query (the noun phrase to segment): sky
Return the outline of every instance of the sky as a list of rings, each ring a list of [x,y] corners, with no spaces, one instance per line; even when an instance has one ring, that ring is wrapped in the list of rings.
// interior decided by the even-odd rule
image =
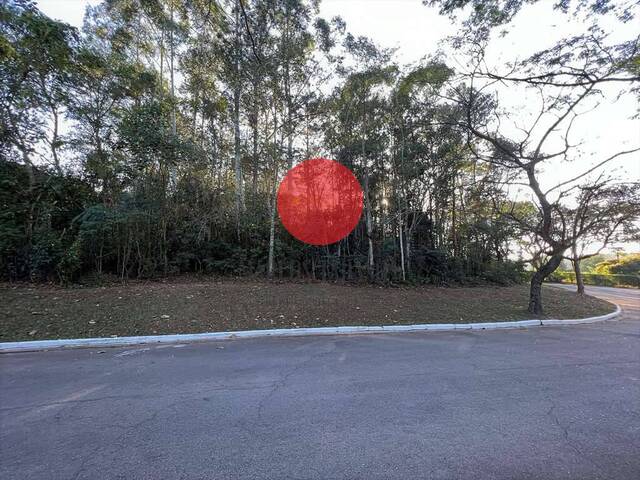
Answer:
[[[439,15],[437,9],[423,5],[421,0],[321,0],[320,16],[329,19],[340,15],[346,22],[348,31],[355,35],[365,35],[382,47],[395,48],[397,61],[401,64],[413,64],[441,49],[452,65],[463,63],[444,42],[447,37],[456,33],[459,26],[449,18]],[[640,123],[630,118],[640,109],[636,98],[627,96],[616,100],[614,93],[605,91],[597,109],[580,117],[573,128],[572,141],[580,144],[580,154],[570,163],[558,163],[546,168],[541,176],[542,184],[553,185],[570,178],[592,165],[618,151],[640,146]],[[499,72],[506,62],[524,58],[541,49],[552,45],[561,38],[584,29],[582,24],[551,9],[556,0],[543,0],[535,4],[525,6],[515,18],[508,34],[491,42],[487,54],[489,64]],[[100,0],[38,0],[38,6],[45,14],[81,28],[86,5],[96,5]],[[500,103],[518,113],[519,126],[525,126],[529,117],[539,105],[536,99],[516,88],[505,88],[499,92]],[[609,164],[607,170],[628,181],[640,181],[640,153],[623,157]],[[631,38],[635,35],[633,22],[622,26],[604,18],[599,25],[606,31],[611,32],[612,38]],[[640,252],[640,243],[626,246]],[[515,125],[505,127],[511,129],[510,133],[516,133]]]

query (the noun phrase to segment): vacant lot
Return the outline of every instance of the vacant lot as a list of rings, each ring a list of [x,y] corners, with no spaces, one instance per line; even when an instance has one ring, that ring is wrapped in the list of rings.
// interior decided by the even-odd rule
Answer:
[[[527,286],[501,287],[446,288],[415,287],[407,288],[385,288],[370,286],[350,286],[319,283],[280,283],[237,281],[174,280],[170,282],[132,282],[126,285],[92,288],[65,289],[51,286],[18,285],[0,284],[0,341],[182,333],[318,326],[444,323],[519,320],[532,318],[526,311]],[[548,287],[544,292],[547,318],[577,318],[607,313],[613,310],[612,304],[590,297],[580,297],[574,293]]]

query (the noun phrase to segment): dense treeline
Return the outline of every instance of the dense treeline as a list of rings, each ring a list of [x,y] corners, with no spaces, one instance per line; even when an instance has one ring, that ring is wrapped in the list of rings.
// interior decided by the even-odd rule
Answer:
[[[548,200],[538,185],[535,166],[555,156],[543,154],[543,140],[531,154],[531,132],[519,143],[489,128],[497,114],[496,97],[474,86],[475,77],[458,73],[440,57],[429,58],[409,68],[397,65],[392,52],[379,48],[366,37],[353,37],[340,17],[329,20],[318,17],[318,0],[106,0],[87,11],[82,32],[47,17],[29,0],[11,0],[0,7],[0,59],[2,126],[0,133],[0,173],[2,208],[0,215],[0,274],[13,279],[58,279],[67,283],[91,272],[137,278],[186,272],[314,278],[330,280],[409,281],[443,283],[471,280],[516,281],[522,277],[522,263],[508,260],[525,237],[537,249],[530,260],[536,269],[531,294],[559,264],[579,238],[598,239],[610,225],[623,225],[636,214],[625,211],[624,222],[616,217],[635,190],[598,183],[578,189],[578,208],[569,209],[558,200]],[[278,184],[287,170],[302,160],[321,156],[336,159],[353,170],[365,191],[362,222],[344,241],[325,247],[313,247],[294,240],[279,223],[274,202]],[[534,191],[534,201],[512,201],[503,185],[517,181],[520,174]],[[468,24],[486,22],[480,33],[508,21],[507,15],[469,19]],[[551,105],[553,113],[575,105],[564,90]],[[541,56],[535,63],[554,65],[554,59]],[[591,89],[578,84],[580,101]],[[443,1],[443,13],[458,7]],[[539,298],[529,308],[541,312]],[[605,51],[617,66],[627,67]]]
[[[108,272],[124,277],[142,277],[179,272],[212,272],[226,274],[272,273],[279,276],[349,279],[456,281],[475,276],[508,281],[517,279],[518,269],[506,262],[511,231],[500,223],[484,190],[491,187],[474,181],[475,168],[460,132],[433,120],[457,114],[435,96],[452,71],[436,60],[407,73],[396,67],[389,52],[379,50],[368,39],[352,37],[338,18],[329,23],[317,17],[317,2],[300,1],[208,2],[109,0],[88,11],[82,34],[43,15],[30,2],[13,2],[3,8],[3,202],[1,261],[3,275],[15,278],[59,278],[68,281],[87,271]],[[353,169],[365,189],[365,210],[361,224],[346,240],[328,247],[310,247],[293,240],[273,217],[274,189],[287,168],[313,156],[329,156]]]

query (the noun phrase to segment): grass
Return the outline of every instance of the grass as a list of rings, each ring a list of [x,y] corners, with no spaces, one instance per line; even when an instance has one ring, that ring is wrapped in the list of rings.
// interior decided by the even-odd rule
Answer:
[[[126,285],[85,288],[0,284],[0,341],[142,335],[319,326],[408,324],[421,323],[457,323],[519,320],[533,318],[526,311],[528,286],[452,288],[421,287],[385,288],[373,286],[350,286],[321,283],[277,283],[250,281],[178,279],[164,282],[131,282]],[[544,288],[544,301],[547,318],[577,318],[605,314],[615,310],[611,303],[559,289]]]

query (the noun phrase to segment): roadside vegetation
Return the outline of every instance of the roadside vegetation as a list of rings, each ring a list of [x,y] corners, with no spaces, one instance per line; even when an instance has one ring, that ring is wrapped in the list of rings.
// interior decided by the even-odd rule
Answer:
[[[56,282],[71,286],[87,276],[113,275],[123,281],[197,274],[370,283],[374,285],[458,285],[466,282],[508,284],[523,280],[526,263],[532,266],[528,299],[515,287],[522,311],[543,315],[542,284],[567,257],[579,263],[594,252],[588,249],[636,238],[640,187],[606,172],[610,162],[638,154],[637,145],[612,145],[617,149],[585,166],[571,130],[581,116],[598,108],[604,88],[621,102],[638,96],[638,38],[612,40],[598,25],[601,21],[620,26],[633,20],[638,8],[597,1],[557,2],[553,11],[583,23],[584,30],[526,58],[514,59],[508,72],[485,55],[489,45],[513,26],[512,20],[527,2],[425,1],[453,17],[464,11],[459,37],[449,42],[456,61],[433,51],[416,65],[401,65],[394,53],[350,32],[342,18],[320,19],[316,0],[106,0],[87,10],[82,31],[43,15],[32,0],[10,0],[0,7],[0,277],[11,282]],[[302,160],[319,156],[334,158],[354,171],[364,190],[364,212],[360,223],[346,239],[327,247],[311,247],[294,240],[281,226],[276,214],[276,188],[287,170]],[[498,87],[522,91],[538,117],[516,118],[520,108],[506,103]],[[575,177],[544,183],[541,172],[576,160]],[[103,334],[149,330],[144,323],[135,328],[114,312],[123,323],[92,331]],[[9,320],[13,339],[19,322],[41,318],[24,312]],[[27,300],[26,310],[43,311],[45,306],[31,302],[30,288],[14,307]],[[495,303],[488,301],[471,314],[491,318]],[[553,294],[548,292],[548,313],[557,312]],[[37,335],[49,335],[44,318]],[[59,298],[89,292],[72,290]]]
[[[640,288],[640,254],[624,254],[622,255],[597,255],[581,261],[581,268],[577,270],[571,268],[571,265],[563,265],[549,277],[549,282],[570,283],[577,284],[578,286],[582,285],[582,290],[578,293],[583,293],[584,285],[635,288]]]

